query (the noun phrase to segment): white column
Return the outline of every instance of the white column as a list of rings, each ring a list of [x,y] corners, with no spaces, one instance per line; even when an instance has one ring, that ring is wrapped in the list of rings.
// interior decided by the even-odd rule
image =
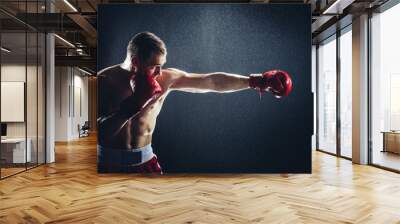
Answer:
[[[46,84],[47,88],[46,95],[46,101],[47,105],[46,110],[46,146],[47,144],[46,153],[46,163],[50,163],[55,161],[54,135],[55,131],[55,73],[54,69],[55,65],[54,50],[55,45],[54,42],[54,34],[46,34],[46,50],[47,48],[46,55],[47,65],[46,70],[47,68]]]
[[[55,47],[54,34],[50,33],[46,35],[46,97],[46,163],[50,163],[55,162],[55,147],[54,143],[55,127]],[[50,1],[46,1],[46,6],[48,10],[46,11],[50,12],[54,11],[54,7]]]
[[[354,19],[353,18],[352,29],[353,32],[352,37],[352,71],[353,75],[352,84],[352,93],[353,97],[352,106],[352,162],[359,164],[368,164],[368,88],[368,23],[368,15],[362,15]]]

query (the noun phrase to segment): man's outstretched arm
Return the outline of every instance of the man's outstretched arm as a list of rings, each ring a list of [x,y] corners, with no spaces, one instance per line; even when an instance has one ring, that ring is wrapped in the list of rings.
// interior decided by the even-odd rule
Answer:
[[[203,74],[191,73],[187,73],[183,71],[175,69],[169,69],[164,71],[167,73],[172,73],[173,80],[170,89],[183,91],[200,93],[205,92],[232,92],[250,88],[249,87],[249,77],[241,75],[229,73],[222,72],[218,72]]]
[[[268,91],[276,97],[278,98],[283,96],[287,96],[292,90],[292,82],[291,78],[287,72],[280,70],[273,70],[260,74],[251,74],[249,77],[241,75],[221,72],[218,72],[205,74],[187,73],[183,71],[175,69],[168,69],[163,71],[171,78],[171,83],[170,89],[192,92],[232,92],[250,88],[257,89],[261,93]]]

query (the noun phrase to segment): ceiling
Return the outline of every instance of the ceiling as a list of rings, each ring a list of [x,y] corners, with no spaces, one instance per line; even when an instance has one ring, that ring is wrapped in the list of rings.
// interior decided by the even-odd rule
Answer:
[[[56,50],[56,64],[61,65],[82,66],[82,62],[89,70],[95,71],[96,65],[97,15],[96,9],[99,4],[120,3],[132,4],[177,3],[187,3],[212,2],[225,3],[274,4],[278,3],[293,4],[310,4],[313,16],[312,21],[312,25],[313,39],[323,35],[325,31],[339,20],[349,15],[353,15],[382,4],[385,0],[336,0],[341,4],[334,4],[335,0],[207,0],[209,1],[201,0],[47,0],[48,4],[46,9],[46,0],[29,0],[25,1],[17,0],[1,0],[0,5],[0,18],[2,34],[2,46],[6,46],[13,49],[15,54],[35,53],[36,45],[29,38],[27,51],[25,52],[25,41],[24,34],[27,29],[30,32],[55,32],[60,38],[55,38]],[[322,14],[329,9],[329,14]],[[51,7],[53,13],[48,13]],[[329,7],[332,5],[336,7]]]

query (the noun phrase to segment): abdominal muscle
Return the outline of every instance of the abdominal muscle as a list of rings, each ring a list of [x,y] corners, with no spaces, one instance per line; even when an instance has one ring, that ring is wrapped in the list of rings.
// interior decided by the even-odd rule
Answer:
[[[166,92],[161,95],[148,103],[136,117],[130,120],[124,128],[125,130],[120,133],[126,133],[126,141],[128,149],[134,149],[143,147],[151,143],[152,139],[152,135],[154,131],[156,123],[156,120],[159,114],[163,104],[165,98],[167,94]]]
[[[112,138],[108,145],[109,147],[117,149],[135,149],[144,147],[152,142],[152,135],[154,131],[156,123],[156,120],[160,112],[165,99],[170,91],[167,85],[161,77],[156,81],[158,81],[164,90],[162,94],[153,99],[149,102],[145,106],[135,117],[127,121],[118,134]]]

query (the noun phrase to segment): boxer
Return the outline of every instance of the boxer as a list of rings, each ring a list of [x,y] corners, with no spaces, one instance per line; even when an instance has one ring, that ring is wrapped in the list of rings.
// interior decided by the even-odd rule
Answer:
[[[274,70],[258,74],[252,74],[247,76],[222,72],[217,72],[204,74],[190,73],[180,70],[171,68],[167,69],[162,68],[166,62],[167,50],[163,41],[153,33],[143,32],[135,35],[128,44],[126,58],[122,63],[104,69],[98,73],[98,100],[99,104],[98,119],[98,172],[126,172],[155,173],[162,174],[161,168],[151,146],[152,136],[156,123],[156,119],[168,94],[172,91],[182,91],[198,93],[211,92],[227,93],[251,88],[256,90],[261,94],[268,91],[277,98],[288,96],[292,89],[292,83],[291,78],[287,72],[280,70]]]

